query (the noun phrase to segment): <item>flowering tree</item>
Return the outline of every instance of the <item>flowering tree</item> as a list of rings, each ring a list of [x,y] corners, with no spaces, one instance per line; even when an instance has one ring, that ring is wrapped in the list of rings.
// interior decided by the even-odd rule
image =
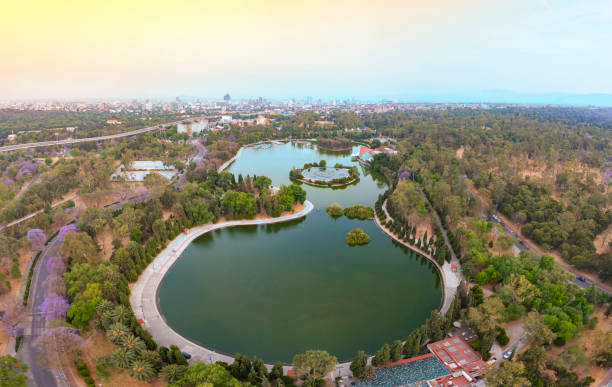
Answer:
[[[42,250],[43,247],[46,240],[46,237],[44,231],[40,229],[30,229],[27,233],[27,237],[31,244],[33,250]]]
[[[67,233],[71,231],[76,231],[77,229],[75,224],[71,224],[61,227],[58,236],[58,240],[59,238],[60,243],[63,242],[64,238],[66,234]]]
[[[58,275],[59,274],[63,274],[65,270],[66,266],[64,262],[62,257],[59,255],[58,255],[50,257],[47,261],[46,266],[47,270],[49,273]]]
[[[80,349],[84,343],[83,339],[78,335],[78,331],[73,327],[59,326],[61,327],[51,328],[46,330],[34,341],[34,345],[39,353],[39,359],[40,363],[48,368],[58,369],[64,361],[74,357],[76,350]]]
[[[66,285],[64,280],[61,274],[51,274],[43,281],[42,285],[45,291],[45,294],[50,294],[54,293],[60,295],[64,295],[66,292]]]
[[[68,309],[69,305],[66,299],[54,293],[52,293],[47,296],[43,302],[40,307],[41,312],[49,319],[64,319],[66,315],[66,310]]]
[[[9,307],[0,319],[0,324],[4,330],[12,336],[15,337],[19,336],[23,330],[19,326],[24,320],[26,316],[26,312],[25,308],[23,304],[19,302],[16,302]]]

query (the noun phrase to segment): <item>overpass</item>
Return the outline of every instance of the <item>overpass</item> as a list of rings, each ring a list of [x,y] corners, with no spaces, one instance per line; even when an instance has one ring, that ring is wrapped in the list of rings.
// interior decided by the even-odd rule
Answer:
[[[152,126],[116,134],[103,136],[82,138],[74,138],[53,141],[49,141],[29,143],[4,146],[0,147],[0,152],[7,152],[24,149],[43,147],[71,144],[109,140],[132,136],[138,135],[164,128],[168,126],[174,125],[187,120],[180,120],[174,122]]]

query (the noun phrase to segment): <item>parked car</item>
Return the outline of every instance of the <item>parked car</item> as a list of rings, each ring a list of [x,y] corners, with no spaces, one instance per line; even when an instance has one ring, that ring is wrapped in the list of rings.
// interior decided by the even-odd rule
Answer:
[[[582,282],[586,282],[586,279],[582,276],[577,276],[576,278],[577,280]]]
[[[185,352],[181,352],[183,356],[187,359],[190,359],[191,357],[191,355],[189,353]]]
[[[513,356],[515,349],[513,348],[514,349],[510,349],[504,353],[503,357],[507,360],[511,358]]]

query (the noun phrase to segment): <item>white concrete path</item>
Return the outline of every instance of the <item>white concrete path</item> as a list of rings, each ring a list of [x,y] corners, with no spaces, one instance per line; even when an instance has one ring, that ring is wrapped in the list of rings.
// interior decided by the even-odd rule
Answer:
[[[190,229],[188,233],[182,233],[169,243],[167,247],[154,259],[142,273],[132,289],[130,296],[130,302],[136,317],[144,321],[143,327],[148,330],[156,342],[161,346],[177,345],[180,349],[192,355],[192,359],[201,360],[207,363],[222,361],[229,363],[233,363],[233,357],[207,349],[191,341],[174,331],[165,321],[159,312],[157,305],[157,290],[165,274],[176,261],[191,242],[207,232],[227,227],[250,225],[259,225],[289,221],[303,217],[313,210],[314,206],[310,201],[306,200],[304,209],[298,212],[281,217],[256,220],[239,220],[213,224],[208,224]],[[286,366],[285,372],[292,367]]]
[[[455,263],[451,260],[451,263],[445,261],[441,267],[438,263],[431,255],[421,249],[406,242],[401,239],[387,228],[380,223],[380,221],[375,212],[375,220],[377,224],[383,231],[397,242],[409,248],[428,259],[430,261],[436,266],[441,276],[443,287],[443,299],[440,308],[440,313],[445,314],[448,310],[452,301],[455,297],[457,290],[462,278],[460,272],[460,265],[459,260]],[[382,206],[382,208],[388,219],[392,219],[386,208],[386,199]],[[457,272],[452,271],[452,263],[457,265]]]

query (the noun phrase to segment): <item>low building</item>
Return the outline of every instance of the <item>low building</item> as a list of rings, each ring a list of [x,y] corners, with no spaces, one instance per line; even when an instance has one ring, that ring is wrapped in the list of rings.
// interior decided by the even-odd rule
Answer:
[[[112,120],[107,120],[106,123],[112,125],[120,125],[121,123],[122,122],[115,119],[110,119]]]
[[[209,130],[209,123],[207,119],[197,119],[192,121],[188,121],[182,122],[177,124],[177,133],[186,133],[190,135],[198,134],[204,131]]]
[[[427,345],[428,349],[438,357],[453,373],[462,371],[470,377],[476,379],[481,378],[488,367],[478,352],[476,352],[461,336],[453,336]]]
[[[458,336],[454,336],[428,345],[429,353],[411,358],[402,360],[379,367],[375,367],[373,375],[370,379],[364,380],[359,383],[359,387],[378,387],[415,386],[420,387],[449,386],[463,386],[474,385],[477,379],[481,378],[488,366],[482,359],[479,353],[473,350],[465,340]]]
[[[170,180],[177,174],[176,168],[175,170],[173,166],[167,166],[161,161],[146,161],[144,160],[140,161],[134,161],[127,169],[122,163],[111,176],[111,181],[125,181],[140,182],[144,181],[145,177],[151,173],[156,173]]]
[[[397,154],[397,151],[389,147],[385,146],[377,148],[370,148],[363,146],[361,146],[358,152],[352,155],[352,158],[358,160],[362,162],[367,163],[371,162],[374,156],[374,155],[384,153],[391,155]]]

